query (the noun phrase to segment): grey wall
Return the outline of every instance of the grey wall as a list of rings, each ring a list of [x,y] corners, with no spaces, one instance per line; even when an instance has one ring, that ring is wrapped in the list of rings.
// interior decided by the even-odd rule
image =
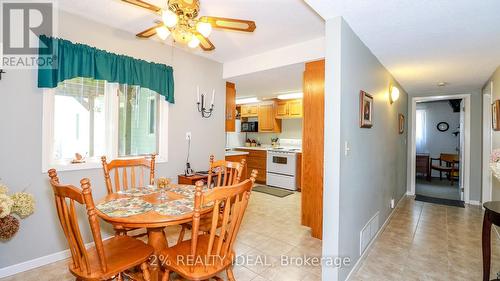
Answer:
[[[212,152],[218,157],[224,157],[224,125],[225,85],[222,79],[222,65],[218,63],[178,49],[174,50],[172,58],[172,48],[151,40],[137,40],[134,35],[96,23],[61,11],[59,19],[59,37],[93,46],[113,52],[173,66],[174,71],[176,104],[170,106],[169,117],[169,162],[157,165],[157,175],[174,177],[183,171],[186,151],[185,131],[192,131],[192,143],[191,164],[196,169],[207,169],[209,156]],[[47,174],[41,172],[42,166],[42,90],[37,88],[37,71],[19,70],[8,70],[0,82],[0,178],[13,192],[24,190],[33,193],[37,201],[36,212],[31,216],[21,221],[20,232],[9,242],[0,242],[0,268],[61,251],[67,248],[57,217],[50,188],[47,179]],[[89,177],[93,183],[94,197],[100,199],[105,193],[102,171],[98,169],[76,171],[60,172],[60,178],[63,182],[77,185],[82,177]],[[214,114],[210,119],[201,118],[196,108],[196,85],[203,89],[216,89],[216,104]],[[85,220],[80,223],[86,228]]]
[[[455,136],[451,133],[458,131],[460,123],[460,112],[454,112],[447,99],[442,101],[422,102],[417,104],[417,109],[426,109],[426,137],[427,143],[426,148],[422,151],[416,151],[422,153],[429,153],[432,158],[439,158],[440,154],[443,153],[457,154],[459,147],[459,135]],[[449,130],[445,132],[440,132],[436,127],[439,122],[447,122],[449,125]],[[439,172],[434,170],[431,175],[438,178]]]
[[[478,93],[471,93],[470,107],[471,113],[470,150],[470,165],[471,169],[470,174],[470,200],[481,201],[481,187],[482,181],[481,176],[481,169],[476,167],[482,167],[482,97],[478,89]],[[441,94],[438,93],[434,94],[416,94],[413,96],[418,97],[437,96]],[[412,112],[412,103],[411,98],[408,101],[408,112]],[[409,114],[408,119],[409,130],[412,130],[411,126],[412,126],[411,114]],[[408,188],[410,188],[410,180],[408,177]]]
[[[350,267],[344,267],[339,270],[339,280],[344,280],[360,257],[360,232],[367,222],[379,211],[380,226],[391,213],[390,204],[391,197],[398,201],[406,193],[406,127],[404,134],[398,134],[398,114],[401,113],[407,116],[407,95],[385,68],[357,36],[344,20],[335,19],[327,22],[326,36],[327,40],[327,50],[336,50],[331,52],[327,51],[325,127],[325,201],[326,206],[324,214],[324,247],[338,248],[338,255],[350,257],[352,262]],[[374,126],[370,129],[359,128],[359,93],[361,89],[373,95],[374,99]],[[336,232],[328,233],[335,215],[327,204],[337,204],[335,198],[329,198],[330,194],[335,194],[335,185],[330,183],[331,168],[335,168],[336,162],[329,159],[334,155],[340,156],[340,162],[338,199],[338,224]],[[339,143],[332,142],[327,133],[329,122],[339,122],[336,110],[340,110],[340,130]],[[395,84],[401,91],[400,99],[391,105],[388,98],[388,90],[391,83]],[[323,280],[334,280],[331,274],[337,274],[329,269],[323,269]],[[331,154],[329,150],[332,145],[341,146],[340,153]],[[347,157],[343,150],[346,141],[351,149]],[[335,108],[335,97],[340,100],[340,107]],[[329,236],[339,234],[337,243]],[[326,249],[323,253],[330,254],[335,253]]]

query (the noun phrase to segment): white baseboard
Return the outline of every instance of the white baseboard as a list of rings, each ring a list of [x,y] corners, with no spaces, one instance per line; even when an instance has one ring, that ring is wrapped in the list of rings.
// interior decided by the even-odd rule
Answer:
[[[468,204],[473,205],[481,205],[481,202],[477,200],[469,200]]]
[[[70,253],[69,249],[67,249],[62,251],[51,254],[16,264],[2,268],[0,270],[0,278],[8,277],[9,276],[26,271],[46,265],[52,263],[63,260],[70,257]],[[89,243],[85,244],[86,248],[94,246],[94,241]],[[102,240],[105,240],[112,237],[108,237]]]
[[[408,191],[407,190],[406,195],[410,196],[414,196],[416,194],[411,192],[412,191]]]
[[[392,217],[399,204],[405,197],[405,195],[403,195],[398,201],[394,208],[384,222],[382,226],[378,231],[374,237],[370,242],[366,248],[366,249],[360,257],[349,273],[345,280],[348,281],[351,276],[358,270],[361,263],[365,259],[367,255],[370,251],[373,244],[378,238],[378,237],[383,231]]]

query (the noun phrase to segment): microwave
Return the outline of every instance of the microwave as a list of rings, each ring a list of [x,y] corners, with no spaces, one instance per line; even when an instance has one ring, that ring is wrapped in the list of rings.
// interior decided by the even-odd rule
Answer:
[[[254,121],[255,122],[241,122],[241,132],[258,132],[258,122]]]

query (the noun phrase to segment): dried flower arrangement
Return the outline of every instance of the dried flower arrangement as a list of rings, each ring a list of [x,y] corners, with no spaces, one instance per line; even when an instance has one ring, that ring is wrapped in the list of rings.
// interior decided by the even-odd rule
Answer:
[[[25,192],[17,192],[10,196],[8,194],[9,188],[5,185],[0,183],[0,240],[9,240],[18,232],[20,224],[19,219],[12,215],[15,214],[20,217],[19,218],[23,219],[34,213],[35,207],[35,201],[33,195]]]
[[[490,159],[492,163],[500,162],[500,149],[494,149],[491,154],[491,155]]]

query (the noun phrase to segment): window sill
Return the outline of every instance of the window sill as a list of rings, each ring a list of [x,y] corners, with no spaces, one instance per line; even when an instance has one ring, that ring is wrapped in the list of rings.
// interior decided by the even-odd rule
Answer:
[[[45,165],[47,168],[42,169],[42,173],[46,174],[48,171],[48,169],[52,169],[52,168],[59,172],[62,171],[74,171],[83,170],[98,169],[102,169],[102,164],[100,159],[88,159],[87,162],[83,163],[77,163],[75,164],[62,161],[52,164]],[[164,157],[158,157],[155,162],[157,164],[166,163],[168,162],[166,158]],[[135,157],[130,157],[131,160]],[[126,159],[128,158],[123,158]]]

